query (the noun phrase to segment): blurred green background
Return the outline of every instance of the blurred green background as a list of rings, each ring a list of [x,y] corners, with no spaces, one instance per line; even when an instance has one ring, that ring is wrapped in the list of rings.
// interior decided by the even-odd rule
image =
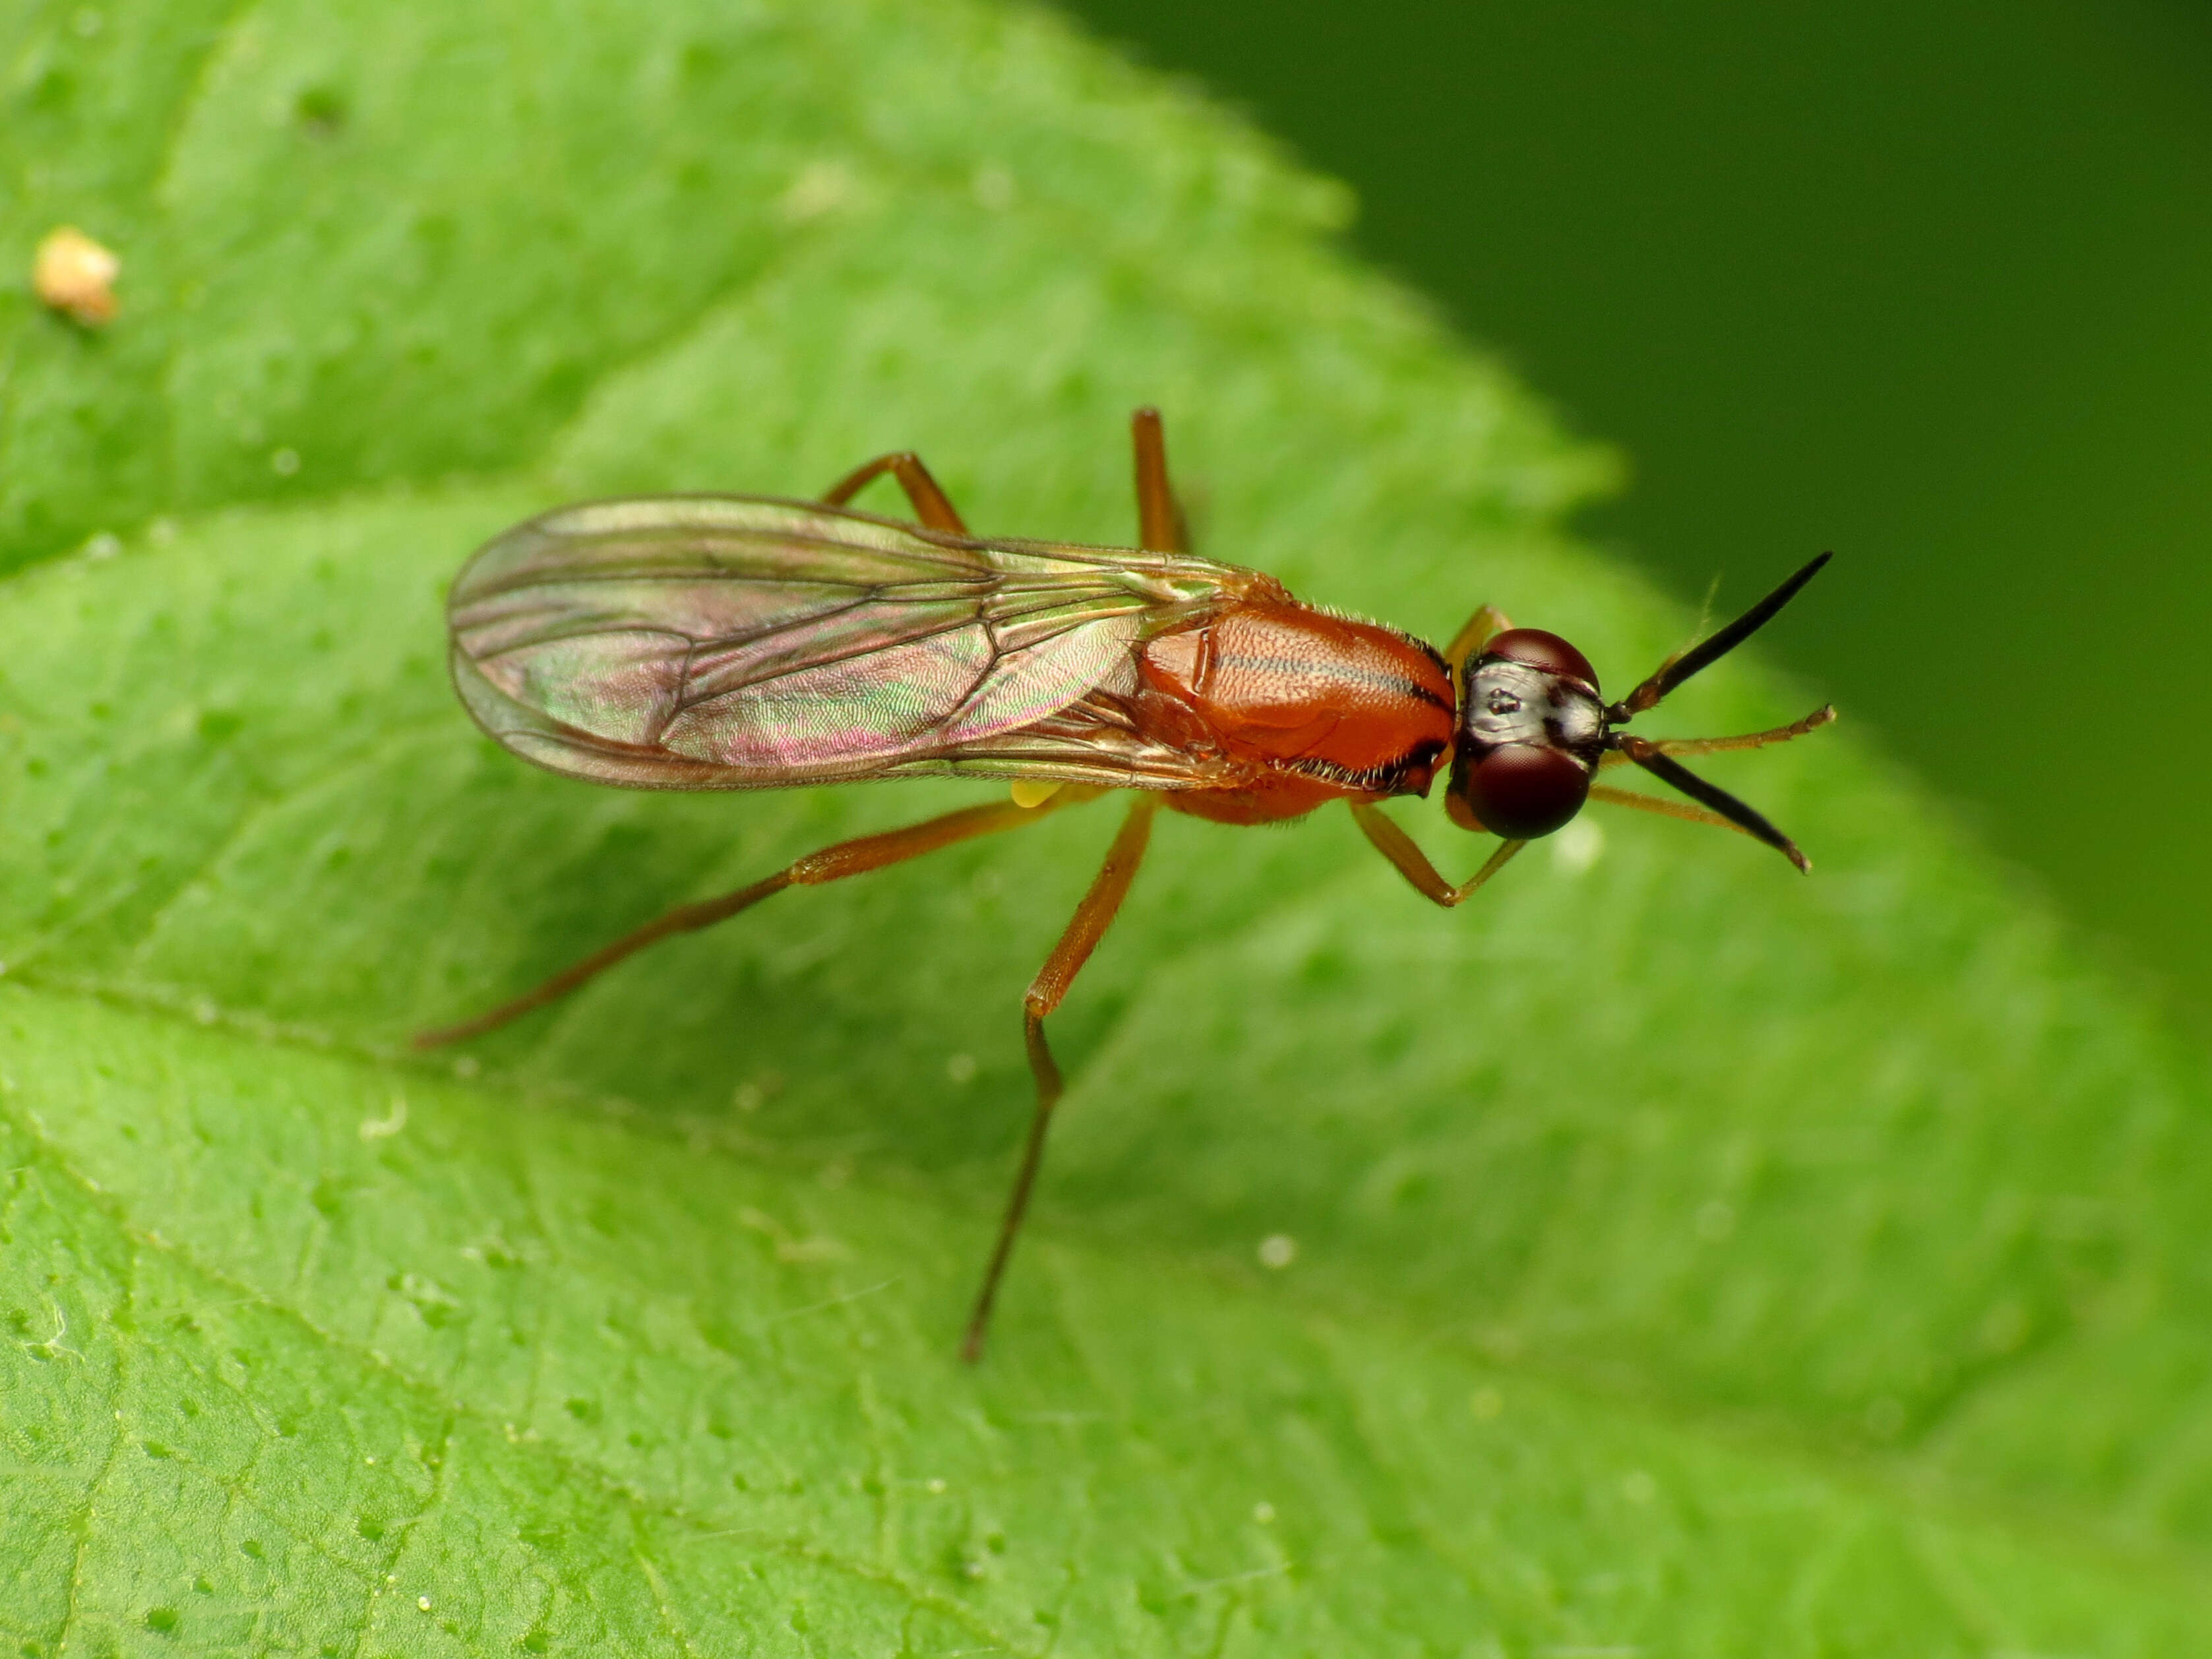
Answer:
[[[1720,608],[1736,606],[1821,547],[1842,556],[1768,647],[1928,778],[1989,842],[2050,888],[2090,939],[2202,1037],[2212,1031],[2211,771],[2199,750],[2212,685],[2212,15],[2164,0],[1867,0],[1845,9],[1758,0],[1552,0],[1543,6],[1337,0],[1063,0],[1073,14],[1158,68],[1193,74],[1359,193],[1356,240],[1508,359],[1581,430],[1618,444],[1631,465],[1627,489],[1584,522],[1693,603],[1721,576]],[[1820,826],[1790,825],[1818,859]]]

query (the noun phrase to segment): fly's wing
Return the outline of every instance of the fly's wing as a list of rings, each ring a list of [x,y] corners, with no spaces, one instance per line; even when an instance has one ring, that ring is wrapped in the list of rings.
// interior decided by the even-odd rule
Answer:
[[[517,526],[483,547],[457,577],[448,601],[453,678],[466,707],[488,732],[519,756],[568,776],[641,788],[739,789],[945,770],[1173,789],[1207,781],[1202,762],[1147,738],[1127,711],[1136,688],[1133,647],[1146,636],[1268,580],[1187,556],[959,538],[837,508],[766,498],[689,495],[566,507]]]

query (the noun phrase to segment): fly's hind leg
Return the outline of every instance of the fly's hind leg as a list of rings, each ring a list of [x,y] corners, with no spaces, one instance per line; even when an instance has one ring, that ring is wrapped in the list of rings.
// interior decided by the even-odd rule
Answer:
[[[1145,550],[1175,553],[1188,551],[1188,523],[1173,490],[1167,469],[1163,423],[1158,410],[1148,406],[1135,410],[1131,419],[1139,521],[1139,546]]]
[[[1059,1006],[1082,967],[1108,930],[1127,892],[1144,855],[1158,800],[1150,794],[1140,794],[1133,805],[1100,870],[1055,947],[1028,990],[1024,1000],[1024,1035],[1036,1089],[1036,1107],[1002,1225],[965,1333],[962,1357],[971,1364],[981,1357],[995,1296],[1028,1206],[1054,1109],[1065,1087],[1045,1036],[1042,1021]]]
[[[965,538],[971,534],[960,516],[916,453],[907,451],[880,455],[858,467],[825,490],[820,499],[825,505],[842,506],[877,477],[889,472],[905,492],[920,522],[926,527]]]
[[[524,994],[468,1021],[417,1034],[413,1047],[428,1049],[477,1036],[560,999],[647,946],[678,933],[702,929],[737,915],[788,887],[823,884],[896,864],[962,842],[1037,821],[1059,807],[1085,797],[1075,791],[1066,791],[1031,808],[1009,801],[963,809],[891,831],[848,840],[809,854],[762,880],[717,897],[678,907],[570,966]]]

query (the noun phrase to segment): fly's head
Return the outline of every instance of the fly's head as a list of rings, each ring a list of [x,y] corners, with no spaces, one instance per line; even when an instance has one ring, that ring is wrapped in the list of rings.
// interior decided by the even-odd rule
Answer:
[[[1608,705],[1586,656],[1560,636],[1540,629],[1506,628],[1477,644],[1460,667],[1461,694],[1446,807],[1454,823],[1519,842],[1549,835],[1571,821],[1588,800],[1599,769],[1608,763],[1632,762],[1705,808],[1693,816],[1733,826],[1781,851],[1802,870],[1810,866],[1793,842],[1755,810],[1688,770],[1673,755],[1757,747],[1802,735],[1833,719],[1833,708],[1822,708],[1790,726],[1744,737],[1669,741],[1644,739],[1620,729],[1765,624],[1828,560],[1823,553],[1731,623],[1695,647],[1670,659],[1625,697]]]
[[[1583,807],[1605,750],[1608,727],[1595,674],[1581,652],[1559,635],[1535,629],[1510,629],[1490,637],[1466,664],[1446,810],[1464,828],[1486,829],[1511,840],[1547,836],[1569,822]]]

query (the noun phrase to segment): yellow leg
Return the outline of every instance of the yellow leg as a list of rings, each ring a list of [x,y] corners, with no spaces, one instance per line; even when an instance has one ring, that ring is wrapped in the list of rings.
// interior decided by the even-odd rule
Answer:
[[[1174,495],[1167,468],[1162,420],[1157,409],[1148,407],[1138,409],[1131,417],[1139,517],[1139,547],[1147,550],[1176,553],[1188,551],[1187,526],[1179,504]]]
[[[1443,878],[1416,843],[1383,812],[1370,803],[1352,802],[1349,809],[1369,841],[1422,896],[1443,908],[1456,908],[1487,882],[1528,843],[1524,840],[1504,840],[1474,877],[1455,887]]]
[[[1755,733],[1711,738],[1648,740],[1649,749],[1668,756],[1690,755],[1756,749],[1792,740],[1833,721],[1838,716],[1833,705],[1826,705],[1786,726]],[[1628,763],[1628,756],[1618,750],[1607,753],[1600,763],[1601,769]]]
[[[1636,792],[1617,789],[1604,786],[1593,786],[1589,793],[1589,800],[1641,811],[1682,821],[1716,826],[1749,836],[1751,831],[1729,819],[1699,807]]]
[[[889,471],[904,490],[921,523],[928,528],[963,537],[970,535],[963,521],[917,454],[912,452],[899,452],[878,456],[854,470],[824,492],[820,501],[830,506],[842,506],[873,479]]]
[[[1512,627],[1509,618],[1495,607],[1486,605],[1480,607],[1454,636],[1443,651],[1444,660],[1454,681],[1455,699],[1462,696],[1464,667],[1470,657],[1491,637]]]
[[[790,886],[823,884],[878,869],[967,840],[1034,823],[1079,796],[1070,791],[1030,809],[1009,801],[960,810],[897,830],[841,842],[807,855],[768,878],[720,896],[678,907],[550,978],[532,991],[464,1023],[418,1034],[413,1040],[415,1048],[434,1048],[479,1036],[566,995],[645,947],[678,933],[696,931],[730,918]]]

